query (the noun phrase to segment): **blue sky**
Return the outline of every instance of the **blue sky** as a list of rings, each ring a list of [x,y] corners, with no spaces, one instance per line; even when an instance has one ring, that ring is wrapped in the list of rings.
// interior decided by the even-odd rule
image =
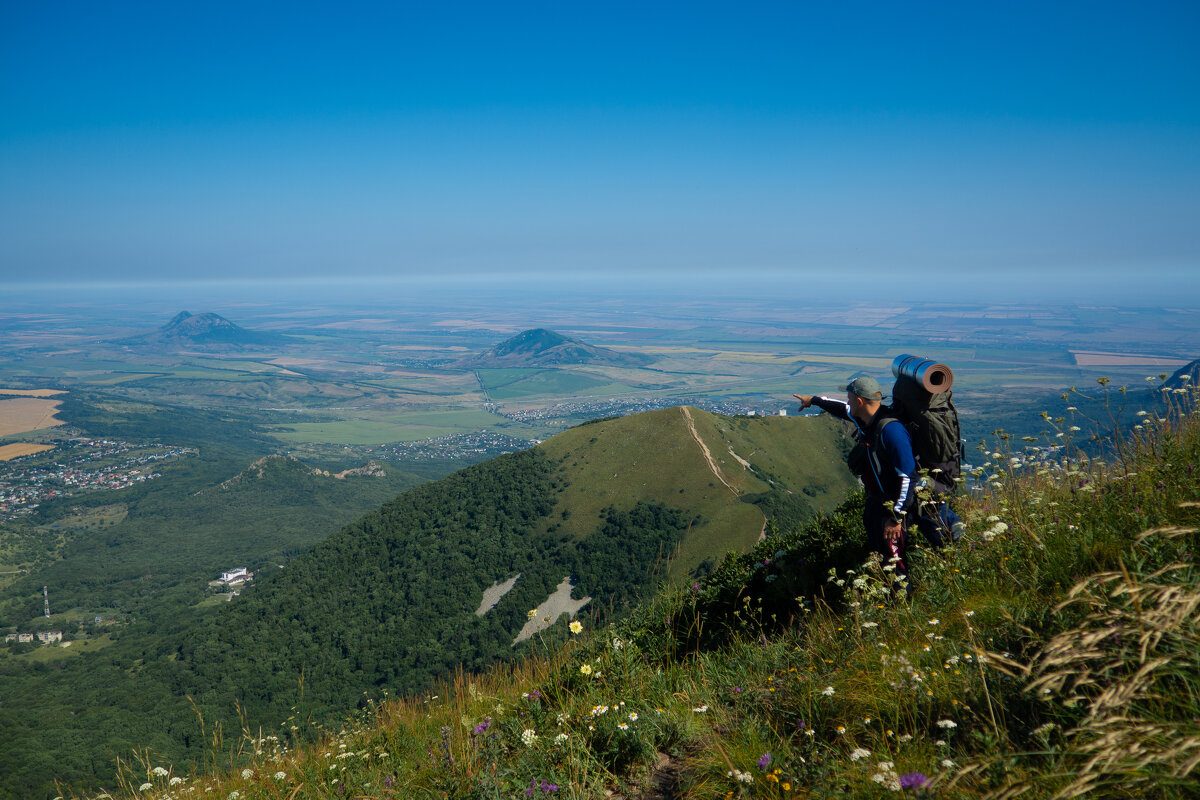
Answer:
[[[962,297],[1043,292],[1064,300],[1083,291],[1144,300],[1200,299],[1200,152],[1200,5],[1193,3],[620,3],[17,2],[0,1],[0,285],[196,281],[545,280],[628,286],[648,279],[725,282],[733,275],[828,288],[906,284],[912,274],[932,274]]]

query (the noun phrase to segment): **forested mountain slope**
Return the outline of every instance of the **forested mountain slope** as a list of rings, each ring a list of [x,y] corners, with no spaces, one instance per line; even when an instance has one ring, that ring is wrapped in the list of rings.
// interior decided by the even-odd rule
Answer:
[[[543,604],[566,575],[572,577],[574,598],[592,597],[582,613],[604,617],[634,604],[671,571],[681,574],[732,549],[745,549],[762,535],[771,516],[789,523],[839,502],[851,482],[840,457],[845,432],[828,418],[726,418],[692,409],[674,408],[579,426],[529,451],[497,458],[412,489],[326,539],[229,604],[165,634],[126,640],[101,653],[82,687],[74,664],[35,687],[45,699],[40,720],[13,716],[20,742],[0,751],[4,773],[25,757],[50,762],[64,755],[71,766],[51,773],[90,785],[111,773],[111,758],[141,743],[177,762],[196,757],[204,746],[198,714],[229,731],[246,724],[273,729],[290,716],[323,720],[335,717],[377,696],[420,689],[461,664],[472,671],[519,651],[513,640],[526,622],[528,610]],[[515,584],[488,613],[476,614],[486,588],[519,575]],[[49,792],[45,781],[31,783],[26,773],[15,786]]]

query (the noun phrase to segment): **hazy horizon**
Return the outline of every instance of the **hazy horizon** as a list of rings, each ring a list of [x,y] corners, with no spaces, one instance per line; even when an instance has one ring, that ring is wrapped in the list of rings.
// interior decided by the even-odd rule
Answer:
[[[553,299],[601,302],[633,297],[647,300],[683,298],[703,302],[760,298],[777,303],[849,305],[854,304],[1013,305],[1052,306],[1097,304],[1136,308],[1180,307],[1200,309],[1200,281],[1193,280],[1190,270],[1161,270],[1155,283],[1148,283],[1143,273],[1134,271],[1104,282],[1087,275],[1016,271],[993,276],[945,275],[928,271],[856,277],[835,274],[789,275],[776,272],[705,274],[644,274],[635,280],[622,276],[572,276],[532,273],[353,277],[253,278],[242,279],[25,282],[1,283],[9,305],[41,306],[83,302],[148,301],[187,304],[304,303],[359,306],[384,305],[411,297],[439,298],[451,305],[455,299]]]

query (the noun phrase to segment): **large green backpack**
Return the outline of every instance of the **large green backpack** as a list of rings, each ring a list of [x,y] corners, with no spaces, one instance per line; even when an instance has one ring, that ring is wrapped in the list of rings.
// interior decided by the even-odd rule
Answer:
[[[952,391],[931,393],[910,377],[902,375],[896,379],[893,389],[892,411],[905,425],[909,433],[918,468],[927,471],[936,491],[943,494],[954,492],[964,456],[963,443],[957,412],[952,400]]]

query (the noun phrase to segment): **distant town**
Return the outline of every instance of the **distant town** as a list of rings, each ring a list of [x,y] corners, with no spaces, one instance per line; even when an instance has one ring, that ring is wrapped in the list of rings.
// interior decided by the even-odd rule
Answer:
[[[372,456],[407,461],[480,460],[526,449],[539,441],[483,431],[472,433],[454,434],[416,441],[383,444],[368,449]]]
[[[193,448],[156,444],[135,444],[118,440],[77,438],[59,443],[55,450],[14,459],[0,465],[0,523],[34,512],[42,502],[83,492],[121,489],[161,477],[161,473],[153,470],[150,466],[197,452]]]
[[[575,424],[592,419],[615,416],[622,416],[686,404],[712,412],[728,415],[787,415],[787,409],[764,410],[742,403],[691,398],[686,400],[678,398],[652,399],[641,398],[626,400],[614,399],[568,402],[537,409],[503,410],[492,404],[487,409],[498,416],[522,423],[573,420]],[[454,434],[409,442],[388,443],[366,448],[366,452],[375,457],[405,461],[481,460],[508,453],[517,452],[538,444],[542,440],[516,437],[488,431]],[[573,423],[561,421],[564,428]]]
[[[692,398],[670,397],[666,398],[596,399],[580,400],[556,404],[542,408],[513,411],[503,411],[494,408],[490,410],[497,414],[519,422],[550,420],[569,418],[581,421],[612,416],[623,416],[682,405],[688,405],[708,411],[731,416],[759,415],[760,416],[786,414],[788,409],[782,408],[765,409],[761,406],[725,399]]]

